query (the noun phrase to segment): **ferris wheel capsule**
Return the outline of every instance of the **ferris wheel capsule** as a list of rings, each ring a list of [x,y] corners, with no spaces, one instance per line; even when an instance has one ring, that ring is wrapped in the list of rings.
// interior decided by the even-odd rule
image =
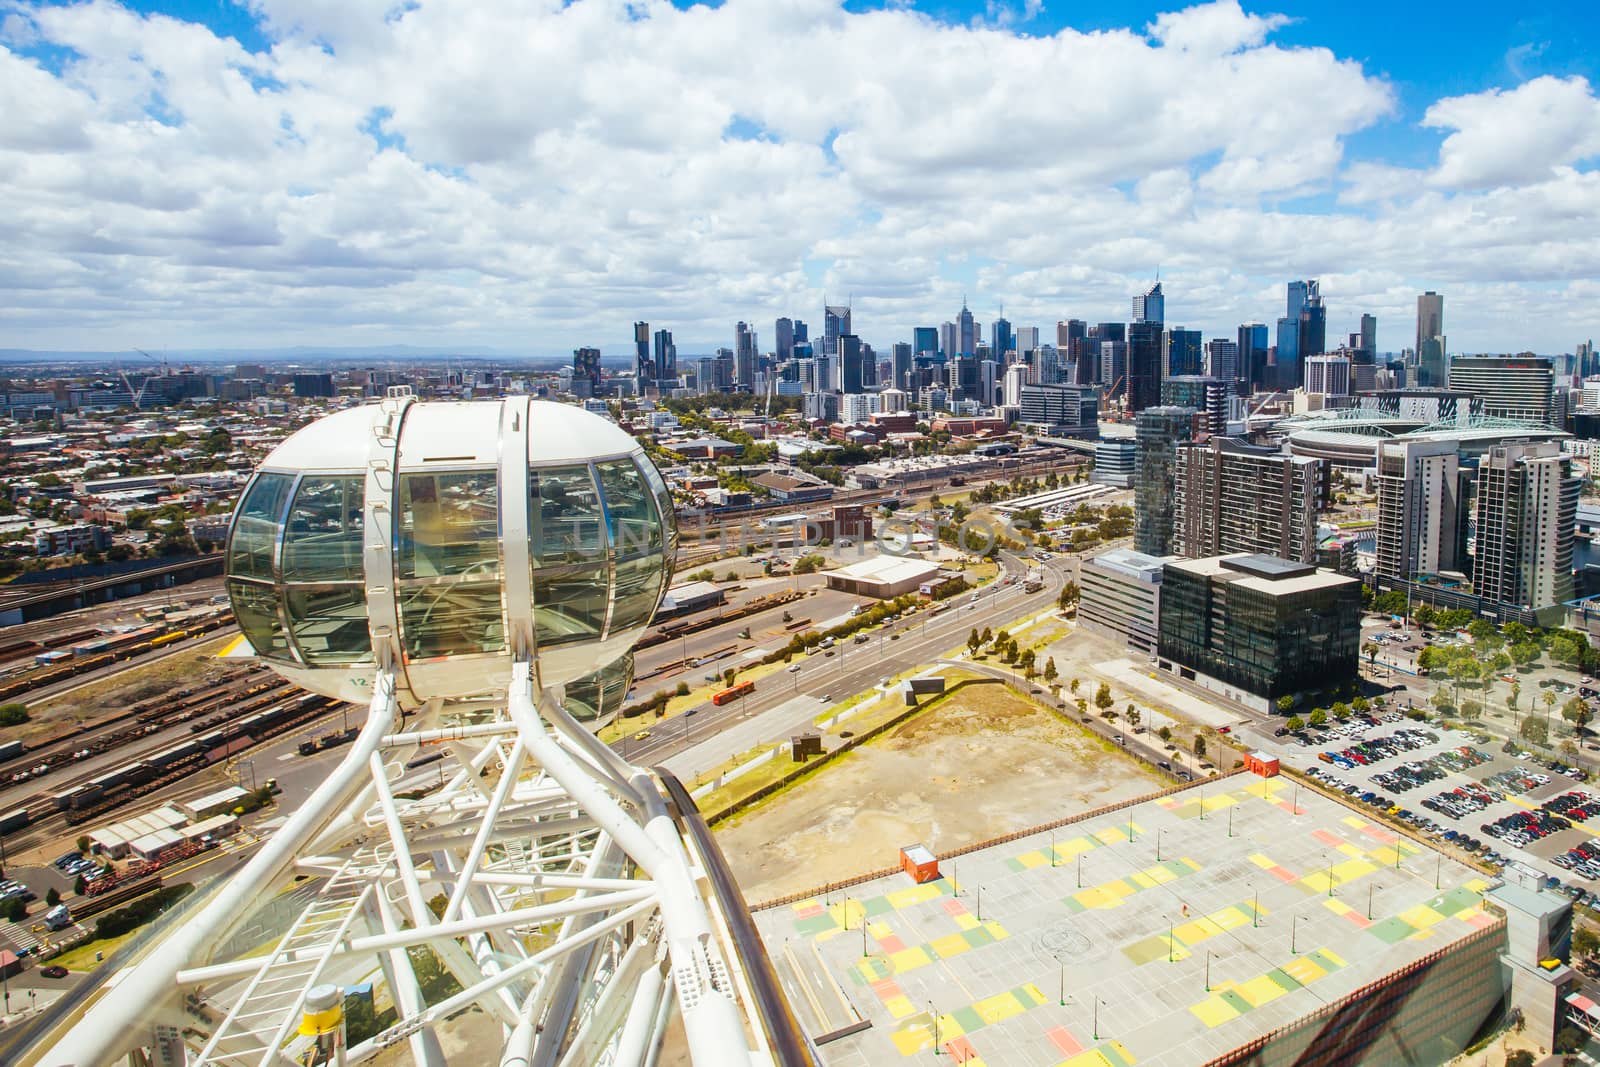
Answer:
[[[632,674],[625,657],[657,610],[670,578],[677,543],[672,503],[666,484],[637,441],[607,419],[576,407],[522,397],[470,402],[421,402],[399,390],[384,401],[333,413],[297,431],[268,455],[247,486],[233,516],[226,551],[226,586],[239,625],[255,654],[292,682],[337,699],[364,700],[379,662],[395,670],[404,705],[492,696],[503,690],[513,656],[528,655],[541,688]]]

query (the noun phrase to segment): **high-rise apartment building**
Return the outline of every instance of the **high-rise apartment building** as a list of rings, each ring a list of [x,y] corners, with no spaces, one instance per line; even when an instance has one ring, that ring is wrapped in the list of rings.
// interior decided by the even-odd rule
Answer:
[[[1214,377],[1199,375],[1183,375],[1168,378],[1161,382],[1160,392],[1162,405],[1192,408],[1205,416],[1205,432],[1212,434],[1225,433],[1228,410],[1228,401],[1232,394],[1231,383]]]
[[[648,322],[639,321],[634,323],[635,367],[635,377],[642,383],[655,380],[656,375],[650,352],[651,334]]]
[[[1460,570],[1462,499],[1458,446],[1452,439],[1379,440],[1376,449],[1377,522],[1374,568],[1378,576],[1398,581]]]
[[[1529,420],[1552,425],[1553,370],[1548,359],[1525,354],[1516,356],[1459,356],[1450,362],[1449,388],[1470,393],[1482,399],[1482,410],[1485,415]]]
[[[775,322],[774,342],[776,359],[781,363],[786,362],[794,357],[794,322],[787,317],[779,317]]]
[[[1135,550],[1146,554],[1162,556],[1171,555],[1174,530],[1174,482],[1177,447],[1180,443],[1190,440],[1195,409],[1169,406],[1152,406],[1139,411],[1136,424],[1137,467],[1135,477]]]
[[[1164,324],[1164,296],[1160,282],[1156,282],[1149,290],[1132,297],[1131,318],[1134,323],[1151,322],[1158,324]]]
[[[1127,368],[1128,345],[1125,341],[1106,340],[1093,343],[1093,350],[1085,347],[1085,357],[1093,359],[1096,366],[1095,375],[1087,380],[1103,383],[1109,400],[1127,396],[1128,391]]]
[[[1493,446],[1479,462],[1475,514],[1475,548],[1472,574],[1474,591],[1486,599],[1536,609],[1560,605],[1574,598],[1573,545],[1581,479],[1574,471],[1571,458],[1555,442],[1513,443]]]
[[[843,335],[852,333],[851,318],[851,310],[849,306],[825,305],[824,338],[823,353],[827,355],[836,355],[839,351],[838,340]]]
[[[1176,446],[1174,470],[1174,554],[1190,557],[1211,556],[1234,552],[1258,552],[1304,563],[1316,562],[1318,512],[1327,505],[1329,494],[1329,466],[1321,459],[1290,455],[1280,450],[1226,437],[1213,437],[1203,442],[1181,442]]]
[[[678,378],[677,355],[672,333],[665,329],[658,329],[653,336],[653,358],[655,375],[658,381],[669,381]]]
[[[1128,333],[1127,374],[1126,396],[1128,410],[1136,412],[1159,403],[1164,351],[1164,332],[1160,321],[1147,321],[1129,323]],[[1165,551],[1141,549],[1161,556]]]
[[[736,326],[735,351],[734,387],[746,391],[752,391],[755,386],[755,376],[757,356],[757,340],[755,330],[741,320]]]

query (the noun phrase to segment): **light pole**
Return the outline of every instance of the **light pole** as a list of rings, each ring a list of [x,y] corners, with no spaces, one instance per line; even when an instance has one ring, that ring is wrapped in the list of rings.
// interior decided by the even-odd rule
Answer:
[[[1158,862],[1161,862],[1161,847],[1164,834],[1164,828],[1160,828],[1158,831],[1158,836],[1156,850],[1156,858]]]
[[[1168,957],[1169,964],[1174,961],[1174,922],[1170,916],[1166,916],[1169,920]]]
[[[1082,853],[1079,853],[1076,858],[1077,862],[1077,887],[1081,889],[1082,887],[1082,878],[1081,874],[1082,862]]]
[[[1324,852],[1324,858],[1327,862],[1328,895],[1331,899],[1334,895],[1333,891],[1334,885],[1331,860]]]
[[[934,1056],[940,1055],[939,1016],[931,1000],[929,1004],[930,1015],[932,1016],[932,1024],[934,1040]]]
[[[1297,933],[1298,913],[1292,917],[1291,932],[1291,954],[1297,954]]]
[[[1097,995],[1093,1000],[1092,1038],[1099,1041],[1098,1028],[1098,1006],[1101,1000]]]
[[[1060,964],[1060,989],[1059,1006],[1065,1006],[1065,964]]]
[[[1054,830],[1050,831],[1050,845],[1051,865],[1053,869],[1057,866],[1057,858],[1054,837]]]
[[[982,899],[982,886],[980,882],[977,886],[976,903],[976,915],[979,922],[982,921],[981,905]]]
[[[1435,888],[1437,891],[1440,887],[1441,875],[1442,855],[1436,855],[1436,867]]]
[[[1252,924],[1253,928],[1258,928],[1259,910],[1258,899],[1259,893],[1258,889],[1252,885]]]
[[[1230,805],[1228,812],[1228,833],[1227,835],[1230,839],[1233,835],[1233,806]]]
[[[1209,992],[1210,988],[1209,981],[1209,970],[1211,958],[1213,954],[1211,950],[1206,950],[1204,986],[1205,991]]]
[[[1369,883],[1369,887],[1367,913],[1367,919],[1372,921],[1373,899],[1373,892],[1376,887],[1375,884]]]

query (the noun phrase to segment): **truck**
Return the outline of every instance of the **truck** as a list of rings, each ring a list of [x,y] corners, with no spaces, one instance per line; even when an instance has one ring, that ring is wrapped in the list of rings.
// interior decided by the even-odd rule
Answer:
[[[50,930],[59,930],[71,925],[73,921],[67,904],[58,904],[45,912],[44,921]]]
[[[1023,588],[1026,593],[1033,593],[1042,590],[1044,586],[1044,579],[1042,573],[1035,571],[1029,573],[1024,582]]]

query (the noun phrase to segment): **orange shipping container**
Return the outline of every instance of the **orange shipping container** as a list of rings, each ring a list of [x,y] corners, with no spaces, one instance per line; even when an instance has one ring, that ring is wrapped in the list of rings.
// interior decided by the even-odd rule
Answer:
[[[937,858],[924,845],[915,844],[903,847],[900,851],[900,860],[903,869],[919,884],[940,878]]]

